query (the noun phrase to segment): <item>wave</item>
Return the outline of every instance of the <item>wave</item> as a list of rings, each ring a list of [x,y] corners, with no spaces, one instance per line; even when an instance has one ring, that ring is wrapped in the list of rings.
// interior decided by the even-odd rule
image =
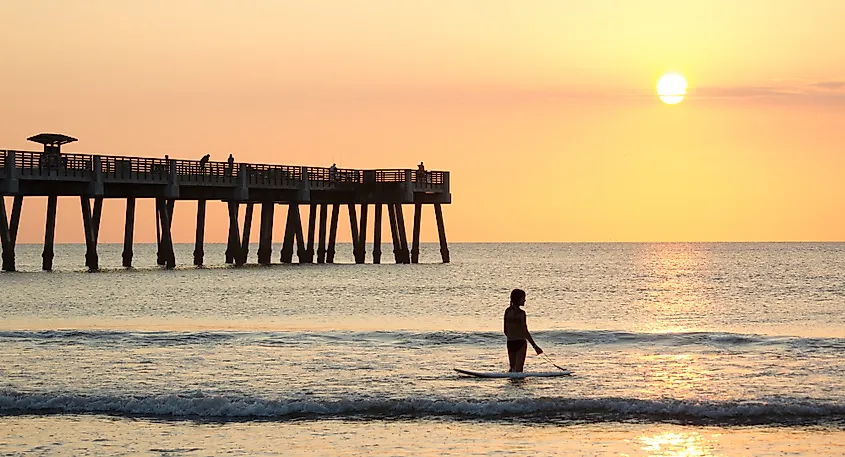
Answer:
[[[39,344],[75,345],[119,344],[132,347],[143,346],[161,347],[166,346],[216,344],[225,343],[268,346],[299,344],[305,341],[332,344],[368,343],[401,347],[416,347],[462,345],[500,345],[503,337],[499,332],[431,331],[281,331],[264,332],[220,331],[187,332],[173,331],[135,332],[100,330],[56,330],[22,331],[0,331],[0,340],[27,341]],[[657,333],[598,330],[569,331],[564,330],[534,331],[536,337],[553,344],[591,346],[706,346],[722,348],[781,346],[790,349],[819,350],[845,352],[845,338],[807,338],[787,336],[769,336],[721,332],[691,332]]]
[[[224,396],[201,393],[150,395],[85,395],[65,393],[28,393],[0,391],[0,415],[44,414],[102,414],[118,416],[148,416],[157,418],[226,421],[315,419],[332,418],[390,419],[442,417],[477,420],[510,420],[600,422],[634,421],[724,425],[744,425],[845,424],[845,404],[813,400],[780,398],[769,401],[750,401],[704,402],[672,399],[654,400],[627,398],[531,398],[504,400],[480,399],[393,398],[389,399],[268,399],[246,396]]]
[[[42,344],[71,345],[102,344],[117,344],[133,346],[168,346],[192,344],[203,344],[233,340],[239,336],[234,332],[177,332],[167,331],[133,332],[102,330],[69,330],[11,331],[0,331],[0,340],[27,341]]]

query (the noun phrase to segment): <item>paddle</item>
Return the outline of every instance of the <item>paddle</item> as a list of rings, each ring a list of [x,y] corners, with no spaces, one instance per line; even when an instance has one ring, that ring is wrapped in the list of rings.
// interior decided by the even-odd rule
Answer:
[[[562,371],[568,371],[568,370],[554,363],[545,353],[541,353],[540,356],[542,357],[549,363],[558,369]]]

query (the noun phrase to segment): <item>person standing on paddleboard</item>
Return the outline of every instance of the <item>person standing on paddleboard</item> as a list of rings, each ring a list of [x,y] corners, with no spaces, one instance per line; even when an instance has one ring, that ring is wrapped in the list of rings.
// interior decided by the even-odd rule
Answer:
[[[526,312],[519,308],[525,304],[526,296],[525,290],[515,289],[511,292],[510,299],[510,305],[506,310],[504,314],[504,332],[507,338],[507,347],[510,366],[509,372],[522,372],[523,370],[527,349],[527,343],[530,343],[538,355],[543,353],[542,349],[535,343],[527,327]]]

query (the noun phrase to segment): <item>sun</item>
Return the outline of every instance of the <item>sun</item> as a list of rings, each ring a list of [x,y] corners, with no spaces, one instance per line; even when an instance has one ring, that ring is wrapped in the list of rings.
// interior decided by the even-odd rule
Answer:
[[[657,84],[657,92],[663,102],[667,104],[674,105],[681,102],[686,94],[687,87],[687,82],[683,76],[677,73],[665,73],[659,80]]]

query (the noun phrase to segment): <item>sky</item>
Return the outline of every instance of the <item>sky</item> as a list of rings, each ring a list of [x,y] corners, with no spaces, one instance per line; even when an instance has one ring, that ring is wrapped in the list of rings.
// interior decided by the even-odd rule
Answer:
[[[663,1],[405,0],[243,1],[6,0],[0,3],[0,149],[40,150],[25,138],[41,132],[65,133],[80,139],[64,152],[197,159],[207,153],[221,161],[231,152],[238,161],[357,168],[414,168],[422,160],[428,169],[451,171],[452,204],[443,209],[449,241],[845,241],[845,179],[845,2],[838,0]],[[45,198],[25,198],[18,243],[43,242]],[[56,242],[84,241],[78,199],[60,198]],[[664,105],[654,93],[659,76],[672,70],[686,76],[689,96],[677,106]],[[99,242],[122,242],[124,202],[106,201]],[[174,218],[174,239],[180,243],[194,240],[195,203],[178,202]],[[206,241],[223,242],[227,236],[226,207],[219,202],[209,205]],[[141,202],[136,217],[136,242],[155,241],[153,202]],[[422,241],[437,240],[433,209],[423,215]],[[281,241],[284,212],[277,211],[274,240]],[[338,233],[341,241],[350,239],[348,227]]]

